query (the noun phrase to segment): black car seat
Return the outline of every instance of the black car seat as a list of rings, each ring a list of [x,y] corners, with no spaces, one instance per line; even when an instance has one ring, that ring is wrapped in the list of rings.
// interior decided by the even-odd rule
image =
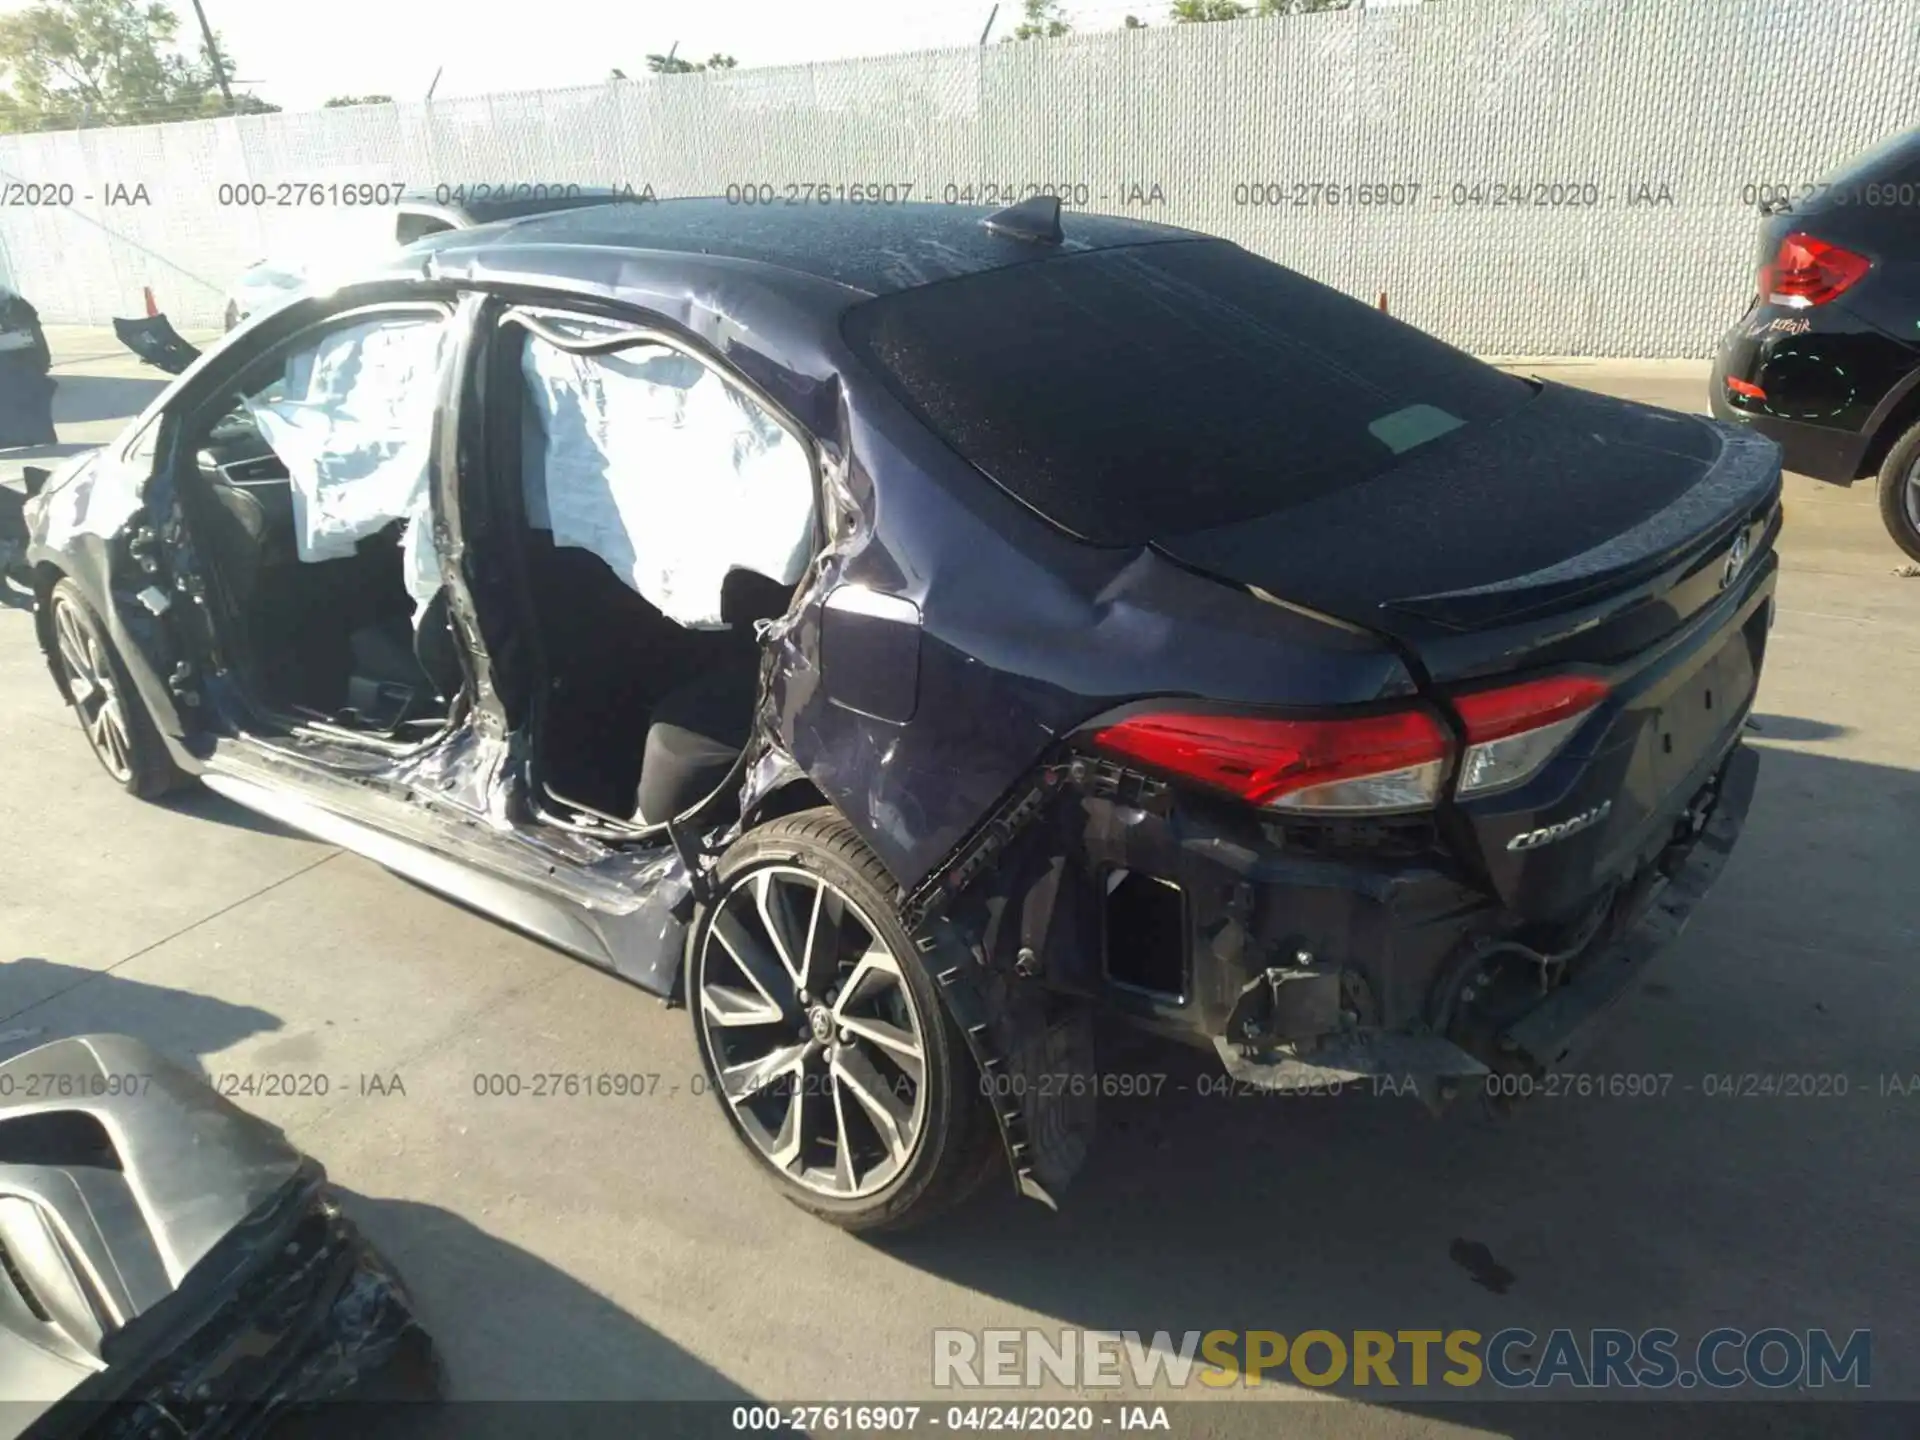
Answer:
[[[721,784],[745,748],[752,732],[759,692],[760,648],[754,622],[785,613],[795,589],[744,570],[730,572],[722,589],[721,614],[730,630],[715,636],[717,654],[709,670],[663,695],[651,708],[636,798],[635,821],[659,825],[685,812]]]
[[[660,824],[679,816],[719,786],[742,753],[751,734],[760,672],[755,656],[739,656],[666,694],[654,707],[645,742],[634,818],[642,824]]]
[[[349,681],[349,707],[369,720],[409,718],[426,710],[428,701],[447,702],[464,681],[459,649],[444,587],[429,601],[416,625],[405,616],[391,616],[357,629],[350,634],[351,674]]]

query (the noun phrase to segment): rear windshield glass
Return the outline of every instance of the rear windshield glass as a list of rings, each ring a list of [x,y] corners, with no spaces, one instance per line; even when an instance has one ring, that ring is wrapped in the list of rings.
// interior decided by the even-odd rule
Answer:
[[[845,319],[847,339],[946,442],[1004,489],[1059,526],[1096,544],[1129,546],[1268,514],[1365,481],[1410,452],[1509,413],[1532,396],[1533,387],[1342,294],[1221,240],[1146,245],[1051,258],[899,292],[855,307]]]

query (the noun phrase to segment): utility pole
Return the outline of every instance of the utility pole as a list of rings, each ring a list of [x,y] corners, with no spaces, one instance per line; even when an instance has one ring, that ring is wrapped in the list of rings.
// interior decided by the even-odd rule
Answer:
[[[992,8],[981,33],[979,45],[984,47],[996,18],[999,6],[996,2]]]
[[[203,37],[205,50],[214,70],[216,80],[222,92],[229,112],[233,106],[233,96],[226,72],[226,65],[220,54],[212,31],[200,0],[191,0]]]

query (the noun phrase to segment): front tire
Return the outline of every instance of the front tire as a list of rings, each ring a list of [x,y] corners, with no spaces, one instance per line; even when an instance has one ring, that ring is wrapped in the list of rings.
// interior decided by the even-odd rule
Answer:
[[[187,778],[173,763],[103,624],[76,582],[64,577],[53,585],[49,594],[50,625],[64,693],[97,760],[118,786],[138,798],[154,799],[183,784]]]
[[[1915,425],[1902,435],[1885,457],[1878,475],[1878,502],[1883,522],[1894,541],[1909,558],[1920,562],[1920,425]]]
[[[925,1223],[965,1199],[990,1172],[999,1137],[971,1055],[892,903],[892,880],[850,826],[829,808],[772,820],[734,843],[715,870],[715,897],[698,913],[689,939],[687,1006],[708,1080],[738,1138],[789,1201],[849,1231],[902,1230]]]

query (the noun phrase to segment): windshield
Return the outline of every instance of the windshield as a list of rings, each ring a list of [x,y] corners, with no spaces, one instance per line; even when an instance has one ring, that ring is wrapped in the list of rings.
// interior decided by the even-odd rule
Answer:
[[[1094,543],[1129,546],[1268,514],[1362,482],[1396,464],[1401,456],[1505,415],[1528,401],[1532,387],[1360,302],[1222,241],[1192,241],[1103,250],[1003,268],[881,297],[848,312],[846,336],[934,431],[1005,490],[1066,531]]]

